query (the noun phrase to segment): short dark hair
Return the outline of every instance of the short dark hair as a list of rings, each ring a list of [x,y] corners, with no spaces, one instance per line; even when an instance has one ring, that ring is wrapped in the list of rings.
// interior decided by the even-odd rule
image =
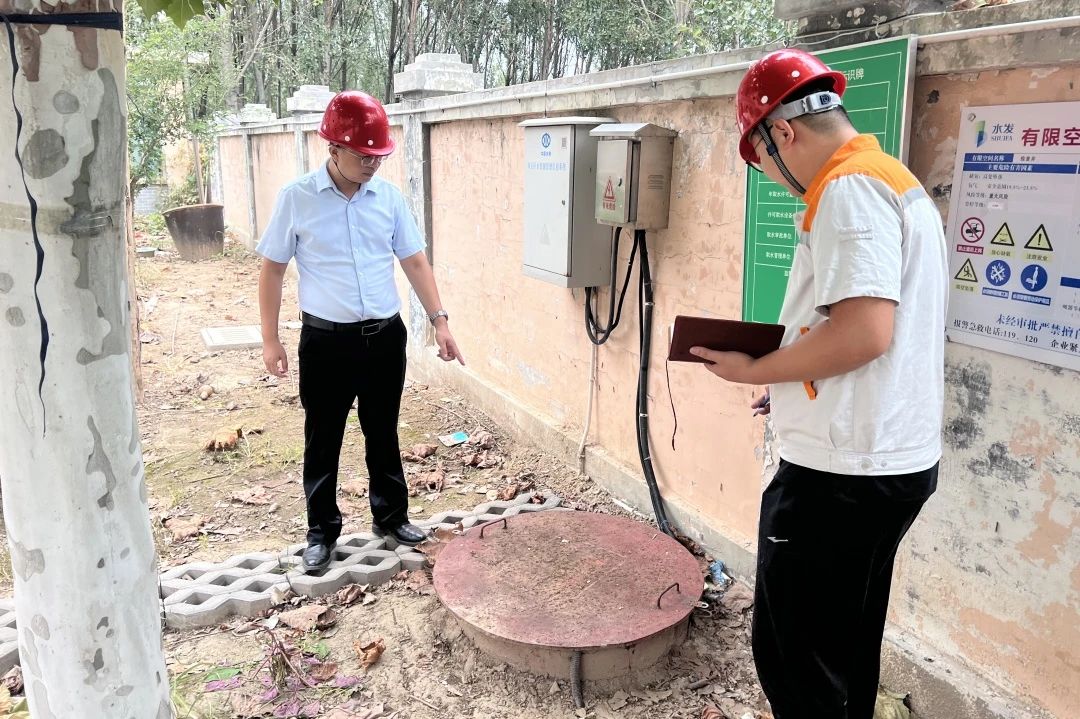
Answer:
[[[813,131],[821,133],[828,133],[839,129],[851,127],[852,124],[845,108],[841,106],[821,113],[803,115],[794,119],[802,122]],[[785,104],[799,100],[816,93],[834,91],[834,84],[832,78],[822,78],[807,84],[785,97],[781,101]]]

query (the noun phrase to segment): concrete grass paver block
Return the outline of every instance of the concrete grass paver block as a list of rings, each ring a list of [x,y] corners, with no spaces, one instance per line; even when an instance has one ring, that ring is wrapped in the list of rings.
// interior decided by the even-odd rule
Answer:
[[[390,580],[401,569],[401,559],[397,553],[387,550],[375,550],[354,557],[350,563],[336,566],[333,564],[321,574],[300,574],[288,577],[293,590],[301,594],[313,597],[335,592],[342,587],[351,584],[381,584]]]
[[[255,616],[272,607],[274,590],[292,589],[297,593],[313,597],[328,594],[352,583],[374,585],[387,582],[402,569],[413,571],[427,567],[427,557],[413,547],[399,544],[390,537],[380,538],[369,532],[341,536],[336,546],[330,566],[320,574],[303,574],[299,567],[306,544],[294,544],[279,553],[259,552],[237,555],[221,562],[193,562],[161,572],[160,583],[167,627],[178,629],[203,627],[221,623],[232,615]],[[546,493],[544,503],[532,504],[533,493],[524,493],[513,500],[486,502],[469,511],[454,510],[439,513],[415,524],[432,531],[437,528],[473,527],[486,522],[517,514],[552,510],[563,511],[560,497]],[[0,599],[0,674],[19,662],[16,620],[13,599]]]
[[[198,562],[180,566],[166,571],[161,574],[161,579],[166,580],[183,578],[192,579],[196,579],[204,573],[220,568],[220,565],[207,562]]]
[[[237,592],[230,594],[210,595],[197,604],[190,603],[191,599],[186,602],[166,605],[166,625],[173,628],[183,629],[206,626],[220,623],[232,615],[252,616],[261,613],[272,606],[272,600],[268,593],[246,592]],[[192,598],[206,596],[195,593]]]
[[[419,552],[409,552],[399,555],[401,562],[402,569],[409,571],[413,571],[423,569],[427,567],[427,556]]]
[[[19,663],[19,651],[17,641],[6,642],[0,643],[0,673],[6,674],[10,669]]]

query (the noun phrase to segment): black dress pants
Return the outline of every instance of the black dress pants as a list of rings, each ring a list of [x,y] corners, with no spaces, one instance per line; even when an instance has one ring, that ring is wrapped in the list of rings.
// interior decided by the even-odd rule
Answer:
[[[758,675],[776,719],[872,719],[879,681],[880,655],[895,556],[900,543],[929,496],[936,490],[938,467],[912,474],[889,476],[850,476],[821,472],[782,461],[774,479],[763,494],[759,531],[752,648]]]
[[[399,412],[405,377],[407,330],[399,316],[377,332],[368,333],[361,327],[330,330],[303,325],[299,345],[300,399],[305,411],[305,442],[303,476],[308,518],[308,542],[326,544],[336,541],[341,532],[342,518],[336,500],[339,460],[348,414],[355,398],[360,426],[365,438],[371,510],[375,523],[388,530],[407,522],[408,492],[400,456],[398,433]]]

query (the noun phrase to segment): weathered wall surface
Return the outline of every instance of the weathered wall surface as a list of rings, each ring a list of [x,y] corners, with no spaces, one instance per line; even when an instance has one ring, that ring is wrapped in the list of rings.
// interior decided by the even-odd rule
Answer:
[[[1000,682],[1015,685],[1061,717],[1076,716],[1080,708],[1080,532],[1080,377],[1077,373],[952,343],[947,352],[946,452],[939,491],[912,532],[899,564],[892,618],[951,654],[967,657]],[[1031,102],[1075,101],[1080,98],[1080,67],[1026,69],[958,76],[927,76],[917,81],[911,167],[936,197],[944,218],[947,214],[961,108],[1014,101]]]

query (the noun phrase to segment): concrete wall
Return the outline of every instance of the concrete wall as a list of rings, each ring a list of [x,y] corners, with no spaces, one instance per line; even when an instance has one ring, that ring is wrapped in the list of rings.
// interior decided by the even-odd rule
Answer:
[[[1013,684],[1061,717],[1080,715],[1080,565],[1080,387],[1078,373],[952,343],[947,352],[946,452],[940,490],[915,528],[898,565],[894,621],[932,639],[935,645],[951,654],[967,657],[1000,683]],[[965,106],[1000,104],[1003,100],[1041,102],[1080,100],[1080,65],[1061,68],[1044,68],[922,78],[917,82],[911,167],[928,188],[934,188],[943,217],[947,214],[960,111]]]
[[[736,163],[732,100],[726,98],[613,109],[609,114],[620,120],[647,121],[677,129],[670,230],[650,234],[656,298],[651,384],[654,454],[665,496],[679,500],[724,529],[731,540],[746,544],[754,536],[761,483],[761,422],[750,419],[749,389],[715,381],[699,367],[670,366],[671,390],[681,425],[674,452],[670,443],[674,422],[664,382],[668,324],[679,313],[735,318],[740,315],[744,168]],[[462,346],[474,348],[470,370],[478,379],[512,392],[515,398],[576,434],[583,428],[589,395],[590,344],[585,334],[583,295],[522,276],[523,133],[514,118],[452,122],[431,128],[431,187],[436,271],[455,313],[453,328]],[[634,403],[638,361],[636,285],[629,293],[622,326],[599,353],[598,380],[591,438],[628,469],[637,462]],[[631,247],[624,241],[621,254],[623,268]],[[479,160],[488,152],[495,161]]]
[[[667,367],[679,424],[674,451],[670,442],[674,424],[664,375],[667,325],[679,313],[740,317],[745,171],[737,159],[732,97],[745,62],[761,51],[742,51],[391,107],[402,147],[381,173],[404,190],[432,240],[431,254],[446,306],[469,365],[465,370],[435,361],[403,278],[398,283],[413,307],[412,366],[415,375],[455,387],[520,435],[575,463],[588,402],[590,346],[584,334],[582,291],[561,290],[521,275],[523,158],[521,119],[542,114],[600,114],[677,129],[669,230],[649,234],[657,294],[650,390],[653,449],[662,489],[676,524],[724,558],[742,576],[751,577],[759,492],[776,465],[771,434],[747,409],[754,388],[727,385],[696,367]],[[947,348],[946,450],[939,489],[902,548],[896,572],[885,676],[894,688],[911,692],[920,718],[1080,717],[1080,540],[1076,531],[1080,490],[1080,377],[1071,372],[960,345]],[[1080,30],[1076,22],[1065,27],[1028,26],[977,39],[930,40],[919,52],[910,165],[947,213],[960,107],[979,104],[1080,100]],[[629,292],[622,327],[598,353],[599,368],[586,469],[595,480],[646,512],[649,501],[637,463],[633,408],[637,358],[637,288]],[[256,215],[263,218],[279,186],[296,172],[292,125],[247,129],[255,147]],[[890,32],[924,34],[1067,14],[1069,3],[1044,2],[908,20]],[[222,151],[227,218],[247,215],[229,206],[240,171],[224,167],[237,153]],[[324,146],[308,138],[309,167],[325,154]],[[223,149],[238,137],[221,137]]]
[[[248,175],[249,169],[244,148],[247,138],[240,135],[222,137],[218,139],[217,157],[220,169],[222,190],[222,197],[218,199],[224,204],[224,217],[226,225],[240,236],[250,239],[252,232],[250,224],[248,192]]]

